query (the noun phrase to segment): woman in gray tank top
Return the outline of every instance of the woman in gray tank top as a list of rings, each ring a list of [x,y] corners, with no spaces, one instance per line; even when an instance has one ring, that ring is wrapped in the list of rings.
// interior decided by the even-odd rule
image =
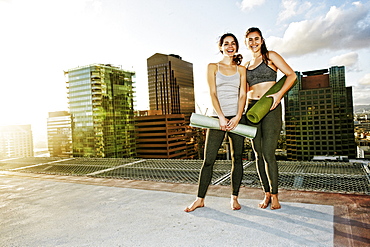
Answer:
[[[220,130],[209,129],[207,130],[203,165],[200,172],[197,198],[191,205],[185,208],[184,212],[189,212],[193,211],[197,208],[204,207],[204,200],[207,190],[212,178],[214,164],[220,147],[226,134],[227,134],[231,144],[232,163],[231,176],[232,193],[230,202],[232,210],[239,210],[241,207],[238,201],[238,194],[242,179],[243,173],[242,155],[244,147],[244,137],[227,131],[234,129],[238,123],[246,123],[246,118],[244,114],[244,110],[246,99],[246,71],[245,67],[240,65],[242,59],[241,55],[236,55],[239,47],[238,41],[233,34],[227,33],[222,36],[219,41],[219,49],[223,56],[222,60],[217,63],[211,63],[208,65],[207,78],[209,86],[211,99],[214,110],[214,117],[219,118]]]
[[[265,44],[261,31],[257,28],[253,27],[248,29],[245,36],[245,44],[251,51],[253,56],[252,60],[247,63],[247,85],[248,111],[276,82],[276,74],[278,69],[287,76],[284,85],[277,93],[266,96],[273,98],[273,102],[269,112],[256,125],[248,120],[248,124],[257,127],[257,132],[255,137],[252,141],[252,146],[255,154],[256,160],[257,171],[259,175],[265,194],[263,201],[258,206],[266,209],[271,202],[271,209],[277,209],[281,208],[278,198],[278,168],[275,153],[282,126],[282,108],[280,102],[284,95],[293,85],[296,79],[296,74],[280,55],[273,51],[268,51]]]

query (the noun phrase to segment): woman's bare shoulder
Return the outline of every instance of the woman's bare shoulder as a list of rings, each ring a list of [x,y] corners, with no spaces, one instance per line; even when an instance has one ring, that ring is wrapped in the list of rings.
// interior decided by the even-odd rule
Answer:
[[[274,51],[269,51],[268,54],[269,59],[278,59],[282,57],[276,52]]]
[[[213,70],[211,71],[217,70],[218,66],[218,63],[209,63],[208,66],[208,70]]]

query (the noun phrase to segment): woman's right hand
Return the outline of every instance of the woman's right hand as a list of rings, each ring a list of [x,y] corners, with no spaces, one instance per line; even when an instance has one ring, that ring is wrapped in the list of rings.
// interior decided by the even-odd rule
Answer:
[[[227,118],[223,117],[219,117],[219,121],[220,129],[224,131],[226,131],[227,125],[229,121]]]

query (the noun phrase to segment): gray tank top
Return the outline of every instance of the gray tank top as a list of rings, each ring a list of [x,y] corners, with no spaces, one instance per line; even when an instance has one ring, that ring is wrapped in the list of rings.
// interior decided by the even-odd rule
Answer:
[[[216,88],[218,100],[220,104],[221,109],[225,117],[226,116],[234,116],[237,114],[238,108],[239,91],[240,85],[240,75],[238,71],[238,66],[234,75],[227,76],[222,74],[219,70],[219,63],[218,65],[218,70],[216,74]],[[217,116],[217,114],[214,110],[214,115]]]

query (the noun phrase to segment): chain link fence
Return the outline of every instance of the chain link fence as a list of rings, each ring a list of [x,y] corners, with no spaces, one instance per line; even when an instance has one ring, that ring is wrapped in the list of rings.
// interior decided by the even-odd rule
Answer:
[[[202,165],[202,160],[147,159],[102,158],[65,158],[34,157],[30,158],[25,158],[0,160],[0,171],[9,171],[75,176],[85,176],[118,179],[143,180],[163,182],[180,183],[197,183],[200,169]],[[370,177],[368,164],[363,163],[341,162],[299,162],[279,161],[279,188],[294,190],[360,194],[370,194]],[[231,161],[225,160],[217,160],[214,166],[212,184],[219,185],[230,185],[230,179]],[[254,161],[246,161],[244,164],[244,174],[242,184],[243,186],[260,188],[261,186],[256,169]]]

